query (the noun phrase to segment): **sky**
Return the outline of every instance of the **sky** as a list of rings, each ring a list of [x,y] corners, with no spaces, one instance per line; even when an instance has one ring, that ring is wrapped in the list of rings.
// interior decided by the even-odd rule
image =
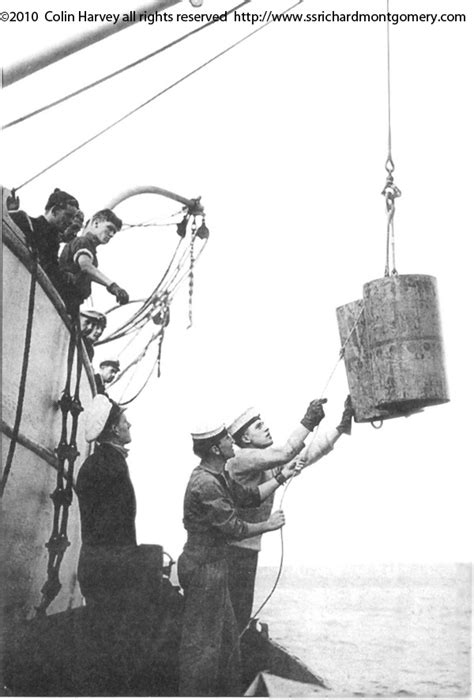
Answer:
[[[129,461],[138,499],[138,535],[141,542],[158,542],[176,559],[186,538],[181,522],[184,490],[195,461],[188,432],[204,421],[227,421],[250,405],[258,406],[278,445],[284,441],[302,417],[309,401],[324,392],[328,399],[325,426],[337,425],[348,387],[342,362],[325,388],[338,357],[339,339],[335,308],[361,297],[363,284],[384,275],[386,218],[383,196],[387,150],[387,84],[385,23],[294,22],[269,26],[20,190],[21,207],[39,216],[49,193],[58,186],[76,195],[87,216],[105,205],[116,193],[134,185],[154,184],[188,197],[202,196],[211,236],[195,272],[192,328],[188,329],[188,291],[185,284],[173,303],[172,320],[164,341],[161,379],[154,378],[129,411],[133,436]],[[437,278],[451,402],[414,416],[387,421],[381,430],[356,424],[351,437],[342,437],[332,453],[292,483],[285,496],[285,564],[312,566],[331,563],[472,561],[472,391],[470,351],[472,339],[472,43],[473,10],[468,2],[413,1],[391,3],[392,12],[465,12],[466,23],[399,23],[391,28],[392,143],[396,183],[402,191],[396,215],[397,270],[404,274],[430,274]],[[249,32],[251,23],[228,21],[207,29],[150,61],[85,94],[3,133],[1,176],[3,185],[15,188],[81,142]],[[177,21],[137,25],[4,89],[1,96],[4,123],[148,53],[193,27]],[[150,291],[169,261],[177,237],[173,229],[123,231],[99,253],[101,268],[136,298]],[[2,63],[9,64],[85,29],[77,22],[48,23],[42,18],[50,3],[23,1],[22,11],[39,11],[38,22],[1,22]],[[118,210],[128,222],[176,212],[176,204],[141,198]],[[330,10],[384,12],[386,3],[333,0]],[[261,563],[276,566],[280,557],[279,535],[265,535]],[[128,11],[130,4],[98,2],[89,8],[82,2],[68,2],[68,11]],[[285,3],[254,0],[248,11],[284,10]],[[112,299],[103,289],[93,292],[95,308],[110,309]],[[204,0],[202,9],[209,12],[232,8],[231,2]],[[309,0],[294,11],[317,12],[328,8]],[[188,1],[172,11],[195,12]],[[100,347],[98,361],[111,351]]]

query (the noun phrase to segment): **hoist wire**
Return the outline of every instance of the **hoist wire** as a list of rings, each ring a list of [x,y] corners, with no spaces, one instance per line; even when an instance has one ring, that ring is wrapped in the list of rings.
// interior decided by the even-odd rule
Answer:
[[[389,10],[389,0],[387,0],[386,7],[387,5],[386,35],[387,66],[387,100],[388,122],[388,155],[386,165],[386,167],[389,173],[394,170],[394,166],[392,158],[392,143],[391,120],[391,72],[390,31]]]
[[[274,22],[271,19],[250,32],[223,50],[184,75],[139,105],[80,144],[28,179],[20,185],[14,188],[16,192],[42,175],[63,161],[113,128],[155,100],[200,71],[235,48],[260,31]],[[304,0],[300,0],[283,11],[284,13],[288,12],[301,3]]]
[[[2,127],[4,131],[9,128],[25,121],[63,103],[68,100],[77,96],[131,69],[162,53],[217,22],[219,20],[213,19],[163,46],[141,58],[116,70],[111,73],[68,94],[60,98],[6,124]],[[239,9],[250,2],[252,0],[242,0],[244,1],[229,10],[231,13]]]
[[[395,204],[395,199],[401,195],[400,191],[394,183],[393,174],[395,167],[392,155],[392,131],[391,108],[391,61],[390,38],[389,3],[390,0],[386,0],[387,13],[386,26],[386,47],[387,69],[387,106],[388,128],[388,153],[385,165],[387,173],[386,183],[382,193],[385,197],[387,217],[386,238],[386,249],[385,254],[386,258],[384,276],[387,277],[390,275],[390,248],[392,252],[392,274],[397,274],[395,259],[395,233],[394,226]]]

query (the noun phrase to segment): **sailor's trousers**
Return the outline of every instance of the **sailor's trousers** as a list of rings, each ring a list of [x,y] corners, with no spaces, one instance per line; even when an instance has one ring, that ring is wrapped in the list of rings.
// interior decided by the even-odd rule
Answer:
[[[184,696],[241,696],[240,652],[237,625],[228,590],[227,562],[224,555],[212,560],[217,548],[194,545],[186,546],[178,562],[178,572],[180,583],[184,590],[185,600],[182,636],[179,656],[180,668],[179,695]]]

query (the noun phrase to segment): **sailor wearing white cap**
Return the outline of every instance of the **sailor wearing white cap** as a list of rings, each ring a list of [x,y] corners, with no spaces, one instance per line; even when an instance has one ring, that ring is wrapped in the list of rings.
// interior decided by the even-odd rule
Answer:
[[[237,483],[224,471],[225,463],[234,456],[233,441],[222,423],[200,429],[192,433],[194,453],[202,460],[193,471],[185,493],[183,522],[187,532],[187,541],[178,562],[178,576],[185,595],[185,607],[179,659],[181,669],[179,691],[180,696],[216,696],[241,695],[240,660],[237,626],[228,590],[227,555],[228,543],[281,528],[284,523],[284,514],[278,510],[263,522],[253,523],[246,522],[237,515],[236,506],[255,507],[272,494],[294,471],[294,465],[286,466],[278,476],[257,487],[247,487]]]
[[[305,445],[304,440],[324,417],[323,404],[327,399],[312,400],[300,423],[282,446],[274,446],[270,431],[255,408],[249,408],[236,418],[228,427],[229,431],[239,448],[236,456],[227,463],[226,468],[233,479],[247,486],[257,486],[265,482],[276,473],[275,469],[287,463],[301,453]],[[233,542],[228,553],[229,579],[229,590],[240,632],[244,629],[251,617],[253,603],[255,579],[258,560],[258,553],[261,547],[261,536],[257,536]],[[304,463],[297,464],[300,469],[315,461],[329,452],[343,430],[335,429],[323,436],[316,436],[311,445],[311,452],[303,453]],[[271,498],[257,508],[242,508],[238,510],[239,517],[254,524],[268,519],[273,503]]]

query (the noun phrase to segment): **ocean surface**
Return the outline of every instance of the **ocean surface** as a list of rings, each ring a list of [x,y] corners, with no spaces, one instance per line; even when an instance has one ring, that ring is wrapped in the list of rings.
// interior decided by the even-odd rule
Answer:
[[[325,696],[373,696],[469,697],[471,693],[472,568],[470,564],[412,565],[365,565],[325,566],[319,569],[285,568],[275,592],[259,616],[260,620],[268,623],[271,637],[300,659],[325,681],[332,691],[322,691]],[[255,610],[270,593],[278,570],[268,567],[260,567],[256,585]]]

